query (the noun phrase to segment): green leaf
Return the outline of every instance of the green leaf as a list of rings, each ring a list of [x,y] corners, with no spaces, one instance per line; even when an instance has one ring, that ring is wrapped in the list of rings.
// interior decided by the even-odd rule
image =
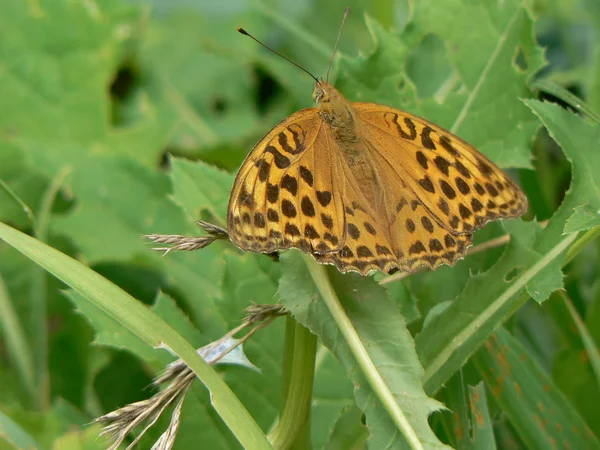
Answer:
[[[100,437],[99,434],[101,430],[101,427],[97,425],[93,425],[81,430],[70,430],[61,436],[57,437],[53,443],[52,450],[105,450],[110,444],[110,438],[107,436]]]
[[[561,333],[557,335],[557,350],[552,359],[552,378],[557,387],[569,400],[593,431],[600,429],[600,379],[598,343],[597,331],[598,327],[597,291],[592,300],[592,304],[585,311],[585,324],[580,318],[572,299],[564,292],[556,292],[547,304],[547,308],[551,313],[555,323]],[[532,330],[538,337],[542,335]]]
[[[436,390],[446,378],[452,374],[484,340],[486,336],[508,317],[515,309],[525,301],[525,297],[514,299],[519,284],[526,284],[528,294],[540,302],[553,291],[562,287],[560,271],[561,259],[557,257],[574,238],[573,234],[565,238],[563,234],[568,218],[572,216],[574,208],[583,204],[600,205],[600,192],[596,175],[600,167],[600,158],[593,152],[585,152],[600,140],[600,126],[588,123],[556,106],[528,100],[526,104],[537,114],[547,127],[551,135],[562,147],[573,166],[572,184],[562,204],[543,231],[535,230],[535,235],[531,235],[533,228],[513,222],[508,228],[512,236],[511,244],[498,264],[484,274],[474,277],[451,307],[429,322],[422,332],[417,337],[417,347],[426,371],[426,389]],[[519,266],[527,271],[513,281],[513,286],[501,287]],[[457,335],[461,336],[456,346],[448,343],[450,339],[455,340]]]
[[[555,387],[553,382],[518,341],[505,330],[499,329],[474,357],[474,361],[495,399],[500,405],[521,438],[529,448],[549,448],[557,445],[568,448],[600,449],[600,442],[591,430],[560,391]]]
[[[77,196],[77,206],[70,215],[55,218],[52,223],[54,231],[70,237],[78,246],[90,263],[109,260],[128,260],[138,253],[149,258],[153,256],[146,242],[140,238],[142,234],[148,234],[166,229],[172,230],[176,226],[186,226],[186,221],[177,207],[167,199],[168,189],[168,178],[162,174],[155,173],[133,161],[124,158],[92,157],[81,157],[68,182]]]
[[[202,162],[191,162],[181,158],[171,158],[172,167],[171,176],[174,197],[192,220],[198,220],[201,216],[200,212],[204,209],[210,213],[212,221],[216,220],[218,225],[225,226],[229,196],[234,179],[232,175]]]
[[[344,59],[339,88],[354,94],[352,100],[377,102],[397,107],[427,118],[457,134],[478,148],[500,166],[531,167],[529,145],[538,125],[533,115],[519,102],[519,97],[528,97],[527,81],[544,65],[543,51],[535,43],[533,37],[533,24],[528,10],[520,0],[512,0],[499,4],[481,0],[467,3],[457,0],[438,2],[430,0],[415,3],[414,18],[411,26],[398,36],[383,29],[372,20],[366,20],[376,46],[368,56]],[[526,68],[518,68],[514,62],[518,54],[524,61]],[[446,26],[452,17],[453,28]]]
[[[311,429],[313,449],[327,449],[336,438],[332,438],[337,429],[341,427],[337,432],[352,436],[363,435],[366,441],[368,434],[361,420],[362,413],[355,405],[353,393],[354,386],[346,376],[344,368],[330,351],[329,352],[325,346],[320,345],[315,366],[315,379],[313,389],[313,396],[311,412]]]
[[[0,413],[0,434],[4,442],[11,445],[15,448],[23,448],[34,449],[38,447],[34,439],[17,423],[7,415],[1,412]]]
[[[235,15],[216,15],[197,9],[190,8],[184,11],[174,9],[171,14],[157,15],[149,22],[145,42],[139,54],[141,69],[154,76],[143,80],[142,87],[165,115],[165,119],[178,124],[169,140],[170,145],[185,151],[193,150],[205,152],[212,147],[225,143],[233,143],[249,135],[259,124],[253,93],[252,69],[243,65],[246,55],[240,52],[239,56],[235,50],[240,47],[248,48],[251,54],[260,50],[255,43],[246,42],[235,31],[241,20]],[[236,151],[235,155],[239,158],[243,153]],[[177,46],[170,45],[174,41],[179,42]]]
[[[497,264],[485,273],[472,276],[462,292],[453,303],[442,312],[428,319],[423,329],[416,337],[417,351],[425,369],[425,387],[427,392],[435,392],[470,356],[502,322],[508,318],[517,307],[523,304],[527,297],[518,296],[519,291],[527,285],[528,293],[541,298],[561,286],[560,263],[560,256],[576,236],[572,235],[565,237],[545,255],[534,251],[534,246],[541,233],[539,225],[520,221],[505,222],[505,226],[511,234],[511,240],[504,254]]]
[[[323,446],[314,448],[320,448],[324,450],[345,450],[351,448],[364,448],[369,435],[366,426],[361,422],[362,411],[357,407],[353,405],[344,409],[336,419],[334,428],[332,430],[327,443]]]
[[[211,392],[211,402],[213,406],[242,444],[255,448],[271,448],[265,436],[252,418],[218,375],[204,362],[187,342],[163,321],[138,302],[123,291],[80,263],[42,243],[3,224],[0,224],[0,237],[66,283],[92,303],[154,348],[167,347],[176,355],[182,358]]]
[[[327,273],[354,328],[378,371],[393,394],[393,399],[406,415],[418,438],[426,448],[444,448],[430,429],[426,419],[430,413],[439,409],[441,404],[426,396],[421,388],[422,368],[415,354],[413,341],[396,306],[387,297],[385,291],[372,280],[355,274],[343,275],[331,268]],[[370,385],[358,365],[347,344],[340,334],[330,312],[322,300],[303,259],[295,251],[282,255],[283,273],[279,288],[282,301],[298,321],[315,333],[340,361],[346,370],[348,376],[355,386],[356,403],[365,413],[370,434],[369,445],[375,448],[406,448],[407,444],[386,410],[376,398]]]
[[[572,216],[567,221],[565,227],[565,233],[577,232],[593,228],[600,225],[600,209],[595,209],[587,204],[586,205],[582,205],[575,208]]]
[[[476,387],[468,385],[462,372],[458,372],[446,384],[442,396],[447,406],[452,411],[452,415],[445,413],[442,419],[447,423],[446,427],[451,429],[450,438],[457,440],[453,444],[457,450],[479,450],[496,449],[492,424],[487,402],[485,386],[481,381]]]
[[[548,230],[539,245],[547,248],[558,233],[567,232],[567,227],[571,228],[575,225],[580,225],[584,218],[581,213],[591,208],[595,210],[600,209],[600,179],[597,175],[600,171],[600,154],[593,150],[597,145],[600,139],[600,124],[586,121],[574,114],[563,109],[556,105],[529,100],[525,100],[526,105],[539,117],[551,136],[560,146],[572,166],[572,182],[566,197],[548,225]],[[585,210],[575,209],[586,204]],[[573,222],[569,225],[569,219]]]

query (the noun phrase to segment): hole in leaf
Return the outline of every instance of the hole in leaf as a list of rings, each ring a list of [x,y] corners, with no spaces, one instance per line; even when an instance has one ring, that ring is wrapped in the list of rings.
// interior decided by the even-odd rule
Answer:
[[[226,99],[222,97],[216,97],[212,100],[211,109],[216,115],[223,115],[227,112],[229,105]]]
[[[110,86],[110,90],[111,96],[117,99],[122,100],[130,96],[134,88],[137,78],[137,71],[132,64],[126,64],[118,69]]]
[[[526,72],[528,68],[528,64],[524,53],[521,46],[518,46],[513,57],[513,58],[512,62],[514,66],[518,68],[518,70],[522,72]]]
[[[112,103],[112,110],[111,123],[116,126],[123,125],[127,120],[126,116],[127,104],[131,102],[134,96],[138,84],[139,74],[137,67],[132,61],[125,61],[122,66],[118,68],[110,85],[109,90]]]
[[[279,95],[281,93],[282,89],[278,82],[268,73],[258,66],[254,68],[254,76],[256,80],[255,101],[258,110],[261,114],[265,114],[268,111],[270,106]]]
[[[506,282],[510,282],[523,273],[524,269],[522,266],[517,266],[509,271],[504,277],[504,281]]]

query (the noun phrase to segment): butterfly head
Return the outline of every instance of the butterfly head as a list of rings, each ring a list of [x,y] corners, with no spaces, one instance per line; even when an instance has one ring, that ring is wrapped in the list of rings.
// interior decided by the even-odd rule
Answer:
[[[319,116],[328,124],[331,126],[335,137],[348,142],[354,142],[356,139],[356,127],[355,112],[349,101],[334,87],[325,81],[317,81],[312,95],[317,107]]]
[[[314,102],[316,103],[317,107],[322,107],[326,104],[336,100],[341,97],[341,94],[331,85],[327,82],[323,80],[320,80],[316,82],[312,97]]]

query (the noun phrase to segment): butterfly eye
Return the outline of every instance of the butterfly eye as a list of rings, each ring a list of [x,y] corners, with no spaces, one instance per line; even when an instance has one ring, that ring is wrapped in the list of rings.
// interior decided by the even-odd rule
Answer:
[[[321,89],[315,89],[313,93],[313,98],[314,102],[318,104],[320,102],[324,95],[324,91]]]

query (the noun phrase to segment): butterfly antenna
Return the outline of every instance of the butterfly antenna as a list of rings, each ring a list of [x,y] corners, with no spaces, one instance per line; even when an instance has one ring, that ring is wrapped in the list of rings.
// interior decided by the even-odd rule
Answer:
[[[344,24],[349,13],[350,7],[347,7],[344,14],[341,26],[340,27],[337,38],[332,55],[330,61],[329,66],[327,72],[326,79],[327,83],[329,79],[329,74],[336,54],[341,35]]]
[[[249,37],[262,46],[271,52],[289,62],[306,73],[314,79],[317,83],[321,82],[311,73],[309,71],[290,59],[277,52],[266,45],[250,34],[245,30],[240,27],[236,29],[240,33]]]

